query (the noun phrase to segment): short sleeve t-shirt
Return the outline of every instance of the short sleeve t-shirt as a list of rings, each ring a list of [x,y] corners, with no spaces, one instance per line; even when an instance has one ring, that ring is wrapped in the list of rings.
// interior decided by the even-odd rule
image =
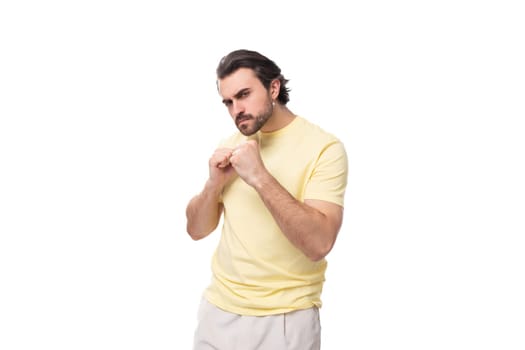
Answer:
[[[235,178],[222,192],[224,215],[221,237],[212,259],[212,280],[204,295],[210,302],[227,311],[239,314],[260,316],[281,313],[321,305],[321,293],[325,278],[326,260],[312,261],[290,242],[281,231],[256,191],[239,178]],[[222,147],[234,147],[248,139],[257,139],[265,167],[293,197],[302,202],[307,199],[323,200],[343,206],[347,181],[348,165],[344,146],[336,137],[298,115],[290,124],[274,132],[266,133],[260,132],[248,137],[238,132],[223,142]]]

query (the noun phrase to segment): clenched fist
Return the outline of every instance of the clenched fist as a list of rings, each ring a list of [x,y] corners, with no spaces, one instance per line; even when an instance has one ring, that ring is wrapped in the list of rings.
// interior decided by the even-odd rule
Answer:
[[[238,175],[250,186],[254,186],[261,176],[265,175],[267,172],[260,155],[259,146],[256,140],[250,140],[241,144],[232,150],[229,162]]]

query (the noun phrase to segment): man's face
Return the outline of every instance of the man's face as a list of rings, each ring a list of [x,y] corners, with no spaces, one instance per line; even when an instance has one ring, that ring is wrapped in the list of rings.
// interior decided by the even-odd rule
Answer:
[[[269,93],[262,84],[251,69],[241,68],[219,81],[218,87],[224,103],[233,119],[237,127],[241,133],[247,136],[252,135],[262,128],[268,119],[272,116],[273,110],[272,101]]]

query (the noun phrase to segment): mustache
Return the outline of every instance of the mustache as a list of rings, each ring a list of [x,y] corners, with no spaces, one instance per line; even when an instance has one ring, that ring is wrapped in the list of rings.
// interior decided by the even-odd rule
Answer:
[[[235,120],[236,124],[237,124],[244,120],[249,119],[253,119],[254,117],[250,114],[239,113],[236,117]]]

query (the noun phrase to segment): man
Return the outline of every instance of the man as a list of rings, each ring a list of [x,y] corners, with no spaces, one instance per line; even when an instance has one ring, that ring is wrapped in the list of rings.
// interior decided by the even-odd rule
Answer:
[[[195,334],[195,350],[213,349],[228,350],[270,349],[305,350],[320,349],[320,329],[319,310],[326,267],[325,257],[333,247],[343,219],[343,203],[347,177],[347,158],[343,144],[335,137],[300,116],[295,115],[286,107],[289,97],[287,82],[278,66],[271,60],[257,52],[237,49],[221,59],[217,69],[217,89],[239,131],[225,140],[209,159],[209,177],[201,193],[191,199],[186,209],[188,234],[195,240],[202,239],[215,230],[224,214],[221,238],[212,260],[212,281],[204,293],[199,312],[199,321]]]

